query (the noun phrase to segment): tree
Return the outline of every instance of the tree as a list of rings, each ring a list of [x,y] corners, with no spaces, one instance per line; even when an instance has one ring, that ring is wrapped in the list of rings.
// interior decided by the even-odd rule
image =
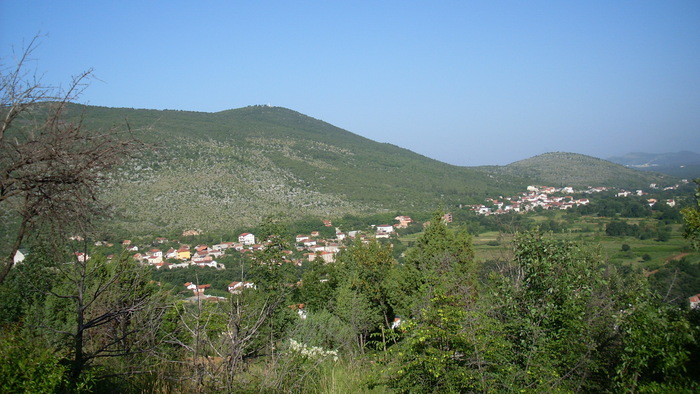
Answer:
[[[695,249],[700,249],[700,178],[694,180],[695,183],[699,185],[695,193],[696,203],[697,207],[686,207],[681,212],[683,216],[685,225],[684,236],[689,239],[690,239],[692,244]]]
[[[391,246],[380,244],[377,240],[364,244],[359,238],[352,246],[338,256],[337,268],[344,271],[344,276],[341,280],[341,285],[345,285],[359,294],[361,298],[366,298],[376,313],[376,317],[372,329],[382,325],[388,326],[393,316],[393,312],[388,300],[387,276],[395,264],[392,254]]]
[[[405,339],[392,349],[394,361],[389,364],[389,385],[401,392],[465,392],[503,390],[499,378],[508,364],[506,358],[509,353],[500,323],[489,314],[489,303],[480,301],[477,279],[477,267],[474,260],[470,237],[463,231],[451,231],[441,219],[442,215],[436,214],[423,235],[418,239],[416,247],[408,251],[402,277],[403,285],[398,287],[415,290],[404,292],[408,299],[401,303],[409,319],[398,328],[404,333]]]
[[[327,263],[319,258],[309,262],[307,267],[303,274],[301,279],[302,285],[299,290],[297,302],[305,304],[306,309],[314,312],[329,309],[329,305],[334,298],[334,294],[338,285],[338,271],[335,266],[335,263]]]
[[[605,264],[601,257],[585,246],[574,242],[549,239],[534,231],[516,235],[515,244],[515,260],[494,300],[497,307],[513,352],[507,384],[511,387],[535,391],[589,391],[596,392],[619,391],[641,391],[646,388],[660,392],[678,392],[680,388],[693,385],[684,372],[688,366],[689,346],[693,345],[695,332],[679,309],[660,303],[650,292],[645,278],[639,272],[622,276],[611,266]]]
[[[90,69],[73,78],[67,89],[47,86],[28,68],[32,53],[38,44],[35,37],[16,61],[12,68],[0,62],[0,207],[16,214],[17,221],[10,244],[0,260],[0,284],[4,281],[13,264],[13,258],[30,231],[44,225],[51,231],[80,231],[82,236],[91,222],[104,211],[100,205],[99,190],[106,180],[110,170],[122,162],[137,145],[130,133],[119,133],[114,130],[100,132],[83,127],[83,115],[77,116],[70,115],[71,103],[79,97],[91,76]]]
[[[165,296],[150,279],[148,269],[136,263],[127,254],[110,261],[100,255],[88,258],[86,254],[75,254],[72,248],[65,253],[57,252],[44,260],[48,263],[43,267],[43,275],[25,278],[41,281],[25,284],[42,292],[46,287],[43,282],[49,282],[50,286],[41,299],[36,301],[32,311],[27,314],[27,325],[34,328],[36,335],[44,338],[47,343],[57,346],[57,352],[64,355],[67,366],[67,382],[70,390],[74,390],[83,378],[87,367],[98,364],[98,360],[110,360],[108,365],[111,372],[128,374],[138,367],[137,359],[139,355],[148,353],[160,343],[154,335],[158,330],[165,307]],[[116,360],[123,360],[125,368],[117,368]]]
[[[431,218],[431,223],[426,229],[424,233],[417,241],[415,247],[407,251],[404,264],[399,268],[392,292],[394,309],[401,315],[407,317],[412,317],[420,315],[422,309],[432,297],[436,287],[457,288],[474,293],[476,292],[476,269],[470,235],[465,230],[457,231],[450,230],[442,219],[442,213],[438,212]]]

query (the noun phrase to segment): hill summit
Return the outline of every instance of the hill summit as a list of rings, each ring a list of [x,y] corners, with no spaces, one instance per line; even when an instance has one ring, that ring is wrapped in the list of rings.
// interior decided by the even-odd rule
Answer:
[[[326,217],[403,210],[433,210],[439,207],[481,201],[488,196],[521,190],[528,182],[508,175],[492,175],[474,168],[452,166],[393,145],[376,142],[289,109],[277,107],[254,106],[214,113],[187,112],[75,106],[76,112],[84,113],[87,125],[93,127],[108,127],[126,119],[139,138],[152,144],[153,148],[116,174],[107,193],[127,231],[158,233],[164,228],[188,229],[196,228],[208,231],[222,231],[256,224],[268,214],[296,218],[305,216]]]
[[[484,198],[520,192],[529,184],[580,186],[620,186],[657,184],[663,178],[655,174],[644,173],[588,156],[566,153],[549,153],[501,167],[459,167],[437,161],[391,144],[379,143],[292,110],[280,107],[252,106],[213,113],[97,107],[72,105],[72,113],[84,115],[86,127],[104,128],[127,123],[138,137],[151,144],[152,148],[116,173],[106,194],[115,207],[123,230],[130,233],[163,233],[164,228],[176,231],[195,228],[207,231],[227,231],[259,223],[263,217],[270,215],[298,218],[306,216],[327,217],[384,212],[426,211],[463,204],[482,203]]]
[[[600,186],[630,188],[641,188],[653,183],[673,182],[673,177],[668,175],[653,173],[646,173],[625,167],[605,160],[581,154],[565,152],[549,152],[500,167],[485,167],[493,173],[529,179],[540,183],[552,186],[570,186],[574,187],[595,186]]]

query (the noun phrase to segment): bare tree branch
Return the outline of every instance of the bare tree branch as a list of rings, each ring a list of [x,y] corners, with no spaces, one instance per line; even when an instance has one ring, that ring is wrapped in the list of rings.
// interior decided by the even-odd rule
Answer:
[[[100,198],[100,188],[105,182],[111,170],[122,163],[139,145],[128,127],[126,131],[118,132],[114,129],[105,131],[87,130],[83,122],[85,114],[77,116],[68,113],[70,105],[84,92],[92,75],[92,69],[76,75],[65,90],[44,85],[28,68],[28,60],[39,42],[36,36],[23,51],[13,67],[0,66],[0,203],[22,219],[9,251],[0,261],[0,283],[2,283],[12,267],[14,257],[27,233],[43,224],[48,224],[58,231],[71,227],[85,231],[104,210]]]

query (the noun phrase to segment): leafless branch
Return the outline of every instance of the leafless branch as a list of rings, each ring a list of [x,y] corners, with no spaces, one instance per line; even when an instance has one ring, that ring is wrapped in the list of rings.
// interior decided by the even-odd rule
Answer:
[[[0,284],[4,281],[13,264],[13,259],[28,232],[43,224],[47,224],[59,232],[70,226],[84,230],[88,229],[94,218],[99,217],[104,210],[100,198],[100,188],[105,182],[110,171],[124,161],[140,145],[134,138],[127,123],[126,131],[119,132],[113,129],[105,131],[87,130],[83,122],[85,114],[69,114],[70,105],[84,92],[92,75],[92,69],[76,75],[65,90],[44,85],[28,68],[27,62],[37,45],[39,37],[35,37],[16,61],[14,67],[0,67],[0,203],[16,213],[21,220],[9,252],[1,259]]]

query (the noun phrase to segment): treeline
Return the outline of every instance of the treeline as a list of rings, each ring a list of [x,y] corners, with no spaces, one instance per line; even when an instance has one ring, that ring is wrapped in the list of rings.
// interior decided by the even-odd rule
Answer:
[[[591,249],[577,243],[552,239],[537,232],[519,232],[515,239],[512,259],[487,266],[475,260],[470,234],[464,228],[449,228],[438,213],[398,264],[390,244],[356,242],[331,263],[310,262],[300,270],[284,261],[285,239],[274,235],[279,227],[266,228],[272,242],[267,249],[250,255],[241,265],[244,277],[256,286],[214,301],[198,299],[152,280],[149,270],[125,257],[111,261],[95,256],[86,262],[69,253],[60,255],[55,248],[37,245],[27,261],[17,266],[0,289],[5,302],[0,307],[3,329],[0,338],[0,392],[113,392],[117,390],[128,392],[474,392],[532,391],[541,392],[621,392],[631,391],[690,392],[699,390],[698,313],[660,300],[640,272],[609,265]]]
[[[666,226],[661,223],[652,224],[646,223],[641,225],[637,224],[630,224],[622,220],[614,220],[606,224],[605,231],[606,235],[611,236],[625,236],[636,237],[641,240],[652,239],[659,241],[668,241],[670,238],[672,230],[670,226]]]
[[[653,217],[668,223],[678,222],[682,221],[682,216],[678,207],[672,207],[666,203],[666,199],[674,196],[666,192],[654,195],[658,201],[650,207],[648,200],[651,196],[639,197],[616,197],[612,192],[605,192],[598,195],[591,195],[587,197],[591,200],[590,204],[576,206],[566,211],[572,215],[585,215],[609,217],[644,218]],[[686,201],[680,200],[675,203],[680,206]]]

